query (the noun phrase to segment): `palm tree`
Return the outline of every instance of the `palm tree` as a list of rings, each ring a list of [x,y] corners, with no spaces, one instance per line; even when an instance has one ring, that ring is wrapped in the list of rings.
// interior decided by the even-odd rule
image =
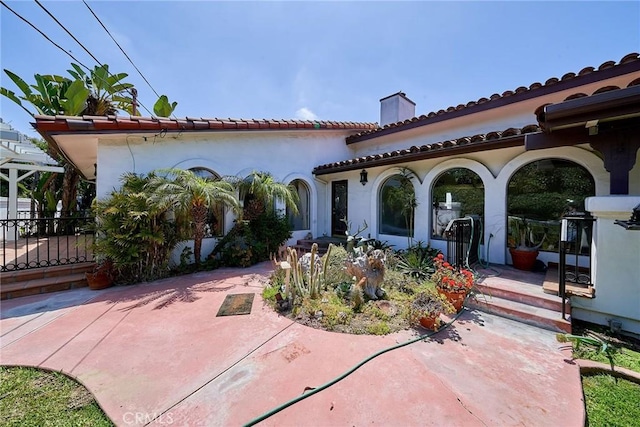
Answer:
[[[246,178],[242,179],[238,177],[225,177],[224,180],[232,184],[239,192],[239,198],[245,202],[244,211],[244,217],[248,220],[254,219],[258,215],[265,211],[267,207],[273,206],[275,199],[283,201],[288,208],[296,215],[298,212],[298,206],[299,200],[297,192],[293,186],[277,181],[273,177],[270,173],[261,171],[252,171]]]
[[[147,188],[150,192],[153,200],[161,205],[172,207],[179,213],[185,214],[191,219],[193,227],[194,253],[196,266],[200,265],[202,242],[204,238],[209,209],[215,205],[221,204],[239,211],[240,204],[234,193],[234,188],[231,183],[223,180],[212,180],[198,176],[193,171],[177,169],[163,169],[158,172],[167,176],[158,177],[150,182]]]

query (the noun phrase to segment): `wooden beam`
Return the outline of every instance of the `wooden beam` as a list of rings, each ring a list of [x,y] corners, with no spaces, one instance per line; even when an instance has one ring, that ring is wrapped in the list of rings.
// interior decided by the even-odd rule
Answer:
[[[549,133],[541,132],[529,134],[525,134],[525,148],[527,151],[552,148],[563,146],[571,146],[590,142],[590,137],[586,128],[575,128],[556,132]]]

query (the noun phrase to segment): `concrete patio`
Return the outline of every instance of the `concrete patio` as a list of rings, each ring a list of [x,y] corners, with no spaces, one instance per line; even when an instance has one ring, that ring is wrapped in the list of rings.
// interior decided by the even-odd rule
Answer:
[[[338,376],[372,353],[417,337],[418,331],[408,330],[382,337],[338,334],[308,328],[280,316],[263,303],[260,294],[272,267],[267,262],[248,269],[225,269],[171,278],[145,284],[94,291],[80,289],[1,301],[1,364],[23,365],[63,371],[86,385],[116,425],[239,426],[295,397]],[[266,419],[260,425],[289,426],[382,425],[487,426],[584,426],[584,413],[579,368],[555,340],[555,333],[473,310],[466,310],[451,327],[430,338],[379,356],[337,384]],[[250,315],[215,317],[226,295],[232,293],[256,293]]]

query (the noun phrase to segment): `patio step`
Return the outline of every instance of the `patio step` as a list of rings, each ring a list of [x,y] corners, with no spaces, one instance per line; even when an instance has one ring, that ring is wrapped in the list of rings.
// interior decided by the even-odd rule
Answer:
[[[520,289],[515,289],[507,285],[500,283],[496,283],[489,285],[478,283],[476,287],[484,296],[500,298],[517,302],[536,307],[543,308],[561,313],[562,309],[562,302],[560,297],[555,296],[542,292],[540,288],[536,286],[524,284],[520,284]],[[566,314],[570,314],[570,307],[566,303],[565,310]],[[478,298],[482,299],[482,294]]]
[[[514,320],[553,331],[571,333],[571,321],[562,319],[559,311],[551,310],[511,300],[485,295],[484,297],[481,295],[474,299],[469,299],[466,306]]]
[[[66,265],[31,269],[7,272],[0,273],[0,299],[3,300],[44,293],[54,292],[87,286],[85,272],[92,271],[95,265],[94,263],[81,263]]]
[[[566,282],[565,285],[565,291],[567,296],[578,296],[586,298],[595,298],[595,288],[590,285]],[[559,295],[559,274],[557,268],[550,267],[547,273],[543,287],[544,292],[553,295]]]
[[[499,275],[483,277],[476,286],[480,294],[474,299],[469,300],[467,306],[480,310],[547,329],[562,332],[571,332],[571,321],[562,319],[562,298],[545,293],[542,286],[547,278],[553,271],[544,274],[538,273],[526,273],[510,268],[503,268]],[[570,319],[570,305],[568,301],[565,305],[565,317]]]
[[[337,238],[327,238],[309,239],[303,239],[297,240],[296,244],[290,247],[297,250],[298,254],[302,254],[310,252],[313,245],[315,242],[318,246],[318,253],[323,256],[327,251],[330,244],[337,245],[342,245],[346,244],[346,240]]]

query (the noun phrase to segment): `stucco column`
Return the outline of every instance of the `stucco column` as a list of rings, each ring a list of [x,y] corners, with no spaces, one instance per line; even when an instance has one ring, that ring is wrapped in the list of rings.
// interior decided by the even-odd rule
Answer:
[[[487,245],[488,247],[488,259],[490,263],[501,264],[505,264],[506,260],[506,191],[499,185],[495,182],[485,183],[485,200],[484,204],[485,208],[484,231],[484,257],[487,258]]]
[[[640,196],[604,196],[586,198],[585,209],[596,218],[592,249],[592,279],[595,289],[595,299],[572,297],[572,305],[573,317],[606,325],[613,319],[621,321],[622,329],[640,335],[640,231],[626,230],[613,222],[617,219],[628,219],[633,208],[640,203]]]

